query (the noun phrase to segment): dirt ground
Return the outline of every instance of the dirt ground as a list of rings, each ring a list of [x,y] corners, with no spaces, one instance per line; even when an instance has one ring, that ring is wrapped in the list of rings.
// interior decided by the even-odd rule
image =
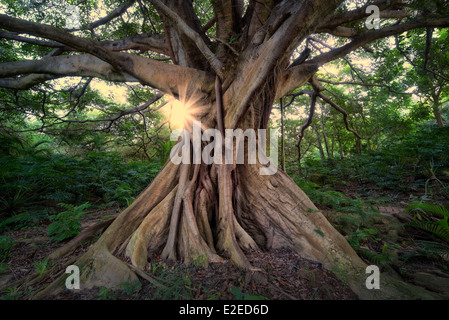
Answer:
[[[58,300],[139,299],[168,299],[221,300],[240,299],[299,300],[353,300],[358,298],[350,288],[333,274],[327,271],[319,264],[303,259],[295,253],[284,248],[267,252],[248,252],[247,256],[253,266],[261,270],[256,272],[244,272],[228,262],[211,264],[207,269],[202,267],[200,263],[188,266],[180,263],[166,263],[157,256],[151,257],[147,273],[160,283],[160,288],[140,278],[140,284],[126,284],[114,291],[103,288],[77,291],[69,290],[46,299]],[[44,260],[49,254],[62,245],[51,242],[46,235],[46,224],[23,231],[14,231],[8,234],[15,242],[10,260],[5,261],[9,266],[9,270],[0,273],[0,286],[7,289],[0,294],[1,299],[26,299],[32,293],[53,281],[57,276],[46,277],[45,273],[42,279],[30,286],[26,281],[19,287],[15,286],[16,281],[26,278],[36,272],[35,262]],[[104,211],[90,212],[82,223],[82,230],[119,212],[115,208]],[[56,264],[49,264],[48,269],[62,267],[71,259],[85,252],[96,238],[86,242],[73,253]]]
[[[141,278],[139,283],[124,283],[116,290],[101,288],[86,290],[67,290],[56,296],[44,298],[51,300],[234,300],[257,300],[261,299],[278,300],[358,300],[356,296],[347,285],[330,272],[325,270],[320,264],[306,260],[286,248],[265,252],[248,252],[247,256],[253,266],[260,269],[256,272],[246,272],[236,268],[228,262],[211,264],[207,270],[201,266],[201,261],[188,266],[180,263],[168,263],[161,261],[157,255],[149,258],[147,275],[154,279],[154,284]],[[89,249],[98,236],[82,244],[75,252],[54,264],[49,264],[46,269],[60,271],[46,273],[34,280],[24,281],[19,287],[17,283],[36,273],[36,263],[45,259],[49,254],[62,245],[51,242],[46,235],[47,225],[44,223],[31,229],[11,232],[7,235],[13,238],[15,244],[11,251],[13,257],[3,262],[9,265],[9,269],[0,271],[0,299],[28,299],[30,295],[52,282],[64,269],[69,262]],[[449,272],[440,265],[421,261],[407,265],[410,277],[404,280],[440,293],[449,300]],[[81,225],[83,230],[94,224],[105,220],[120,213],[118,208],[90,211]],[[385,226],[388,234],[397,232],[391,229],[388,221],[401,213],[401,206],[396,205],[379,208],[382,217],[379,222]],[[409,235],[402,230],[396,241],[403,244],[403,251],[413,242],[417,234]],[[328,218],[333,213],[320,207]],[[392,269],[388,271],[395,276],[399,274]]]

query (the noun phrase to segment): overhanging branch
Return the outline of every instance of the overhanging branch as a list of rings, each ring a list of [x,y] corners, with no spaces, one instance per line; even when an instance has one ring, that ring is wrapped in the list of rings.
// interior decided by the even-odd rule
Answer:
[[[324,64],[342,57],[358,48],[363,46],[368,43],[378,39],[396,35],[414,29],[428,27],[449,27],[449,18],[424,18],[416,18],[402,24],[399,24],[373,31],[368,31],[356,37],[354,37],[352,41],[343,46],[322,54],[310,60],[310,62],[314,62],[320,66]]]

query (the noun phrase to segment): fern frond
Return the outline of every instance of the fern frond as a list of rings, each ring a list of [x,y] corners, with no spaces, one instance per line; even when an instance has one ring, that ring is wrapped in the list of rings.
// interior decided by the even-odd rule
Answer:
[[[445,208],[442,206],[431,204],[424,202],[414,202],[405,208],[409,211],[419,211],[425,214],[427,214],[431,213],[436,214],[441,217],[449,217],[449,211]]]
[[[366,249],[360,248],[358,250],[357,248],[357,253],[369,260],[371,262],[375,264],[380,266],[384,266],[388,265],[391,261],[392,257],[388,254],[379,254],[375,252]]]
[[[429,232],[447,241],[449,241],[449,227],[441,224],[437,222],[427,221],[413,221],[407,224],[408,225],[414,227],[416,227]]]

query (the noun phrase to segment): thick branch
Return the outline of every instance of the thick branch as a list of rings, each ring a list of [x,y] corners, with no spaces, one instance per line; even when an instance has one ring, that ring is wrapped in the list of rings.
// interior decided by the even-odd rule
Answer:
[[[109,50],[114,51],[136,50],[145,51],[152,51],[163,54],[168,55],[168,49],[166,44],[164,35],[156,34],[138,34],[126,38],[115,40],[108,40],[99,42],[100,45]],[[65,51],[77,51],[70,47],[55,41],[49,41],[26,37],[22,36],[17,33],[9,32],[0,32],[0,38],[28,43],[39,46],[63,49]]]
[[[373,31],[368,31],[356,37],[346,45],[322,54],[310,60],[320,66],[324,64],[342,57],[360,47],[363,46],[369,42],[379,39],[395,35],[414,29],[426,27],[449,27],[449,18],[416,18],[405,23],[388,27]]]
[[[401,17],[403,18],[406,13],[402,10],[398,11],[389,10],[387,13],[381,12],[385,10],[394,6],[400,5],[404,2],[401,0],[381,0],[373,3],[369,3],[365,5],[360,8],[350,11],[338,14],[333,15],[323,21],[318,28],[317,32],[327,32],[324,30],[334,29],[345,24],[363,19],[369,16],[371,14],[366,12],[366,8],[370,5],[375,5],[380,9],[381,13],[381,17],[386,18],[392,18]]]
[[[18,79],[4,79],[0,84],[11,84],[24,87],[57,77],[66,76],[79,76],[96,77],[112,81],[138,81],[128,74],[116,70],[109,64],[89,54],[84,55],[70,56],[63,56],[47,57],[40,60],[29,60],[1,63],[0,66],[0,77],[3,78],[27,74],[41,74],[27,77],[23,77]]]
[[[56,75],[48,74],[31,74],[17,78],[4,78],[0,79],[0,87],[19,90],[26,90],[38,84],[61,77]]]
[[[222,78],[223,76],[223,65],[209,48],[206,44],[202,38],[196,31],[189,27],[185,21],[175,12],[173,11],[159,0],[150,0],[153,4],[175,23],[182,32],[195,43],[198,48],[207,60],[214,71],[218,75]]]
[[[88,39],[81,38],[59,29],[51,26],[14,18],[1,14],[0,17],[0,27],[4,28],[11,31],[26,33],[60,42],[77,50],[89,53],[114,66],[119,72],[126,73],[146,84],[172,95],[177,95],[180,86],[189,86],[193,93],[197,93],[195,90],[211,92],[213,87],[213,79],[206,79],[207,75],[196,70],[168,64],[130,54],[113,52],[107,49],[100,44]],[[62,72],[54,70],[58,75]],[[208,81],[209,85],[205,84],[204,80]]]

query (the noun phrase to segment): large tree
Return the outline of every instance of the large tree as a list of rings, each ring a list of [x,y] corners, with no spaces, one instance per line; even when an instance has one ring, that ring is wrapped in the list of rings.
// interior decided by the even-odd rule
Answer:
[[[359,49],[372,50],[367,47],[370,42],[420,28],[440,28],[449,26],[446,1],[431,1],[437,5],[426,10],[420,1],[387,0],[375,2],[385,20],[378,29],[367,30],[363,23],[369,15],[365,1],[321,0],[261,0],[257,1],[227,0],[205,1],[165,0],[131,1],[120,3],[106,16],[81,26],[76,30],[64,29],[59,20],[45,21],[45,15],[21,19],[29,13],[25,10],[19,14],[16,8],[0,16],[1,38],[55,49],[32,60],[11,61],[0,64],[0,86],[14,90],[25,90],[54,79],[67,76],[94,77],[112,81],[137,82],[149,89],[155,89],[184,103],[190,114],[184,127],[192,133],[192,120],[201,121],[202,129],[265,129],[268,125],[273,104],[278,99],[305,85],[309,87],[311,117],[318,98],[332,104],[323,93],[323,87],[314,75],[320,67]],[[261,164],[174,164],[169,160],[160,173],[126,210],[119,215],[90,249],[75,262],[81,269],[81,284],[83,288],[98,286],[112,287],[126,281],[132,281],[145,270],[148,256],[154,252],[162,252],[162,258],[179,259],[187,263],[201,256],[205,263],[229,260],[239,267],[256,272],[245,255],[246,251],[289,247],[305,258],[320,262],[328,269],[344,275],[352,289],[361,297],[390,296],[398,298],[426,294],[420,290],[411,291],[400,282],[382,277],[382,291],[368,291],[365,286],[365,264],[356,254],[343,236],[336,231],[297,185],[279,168],[274,175],[260,175]],[[152,32],[139,32],[135,25],[128,28],[124,37],[117,39],[102,39],[108,26],[120,20],[124,23],[123,15],[130,10],[141,18],[142,26],[153,26]],[[311,34],[328,34],[341,39],[340,44],[307,58]],[[62,278],[49,286],[47,293],[63,287]],[[50,256],[57,259],[71,248],[64,247]],[[144,104],[146,108],[159,99],[159,94]],[[305,53],[298,57],[298,48]],[[80,7],[91,3],[82,1]],[[138,108],[126,112],[140,112]]]

